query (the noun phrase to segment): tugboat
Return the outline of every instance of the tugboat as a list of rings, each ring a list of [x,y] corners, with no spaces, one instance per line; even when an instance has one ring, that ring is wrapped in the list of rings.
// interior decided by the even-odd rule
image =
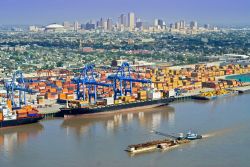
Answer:
[[[193,140],[202,139],[202,135],[198,135],[197,133],[193,133],[192,131],[189,131],[184,137],[183,133],[180,134],[179,139],[181,140],[182,139]]]
[[[43,119],[43,115],[39,114],[37,109],[30,106],[25,106],[21,108],[16,110],[12,110],[11,100],[7,100],[7,104],[3,102],[0,105],[0,128],[6,127],[17,126],[25,124],[29,124],[38,122],[39,120]]]

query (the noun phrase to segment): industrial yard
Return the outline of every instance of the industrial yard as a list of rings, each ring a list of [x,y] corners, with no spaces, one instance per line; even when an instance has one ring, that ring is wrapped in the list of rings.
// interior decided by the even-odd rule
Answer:
[[[14,74],[12,79],[8,80],[2,80],[3,88],[8,83],[13,83],[7,87],[7,92],[2,91],[1,95],[2,101],[7,98],[11,98],[13,107],[19,107],[28,105],[37,108],[41,114],[49,115],[53,115],[58,112],[62,107],[71,108],[102,108],[108,106],[116,106],[124,104],[140,103],[159,99],[180,98],[190,97],[202,94],[206,96],[216,96],[216,92],[222,92],[233,91],[247,90],[248,83],[225,79],[225,76],[246,74],[250,72],[250,65],[230,64],[221,66],[210,64],[198,64],[187,67],[179,68],[160,66],[134,66],[122,61],[121,66],[111,68],[97,67],[93,65],[86,65],[82,68],[76,69],[72,71],[63,70],[39,71],[38,76],[34,77],[25,77],[29,74],[23,74],[19,71]]]

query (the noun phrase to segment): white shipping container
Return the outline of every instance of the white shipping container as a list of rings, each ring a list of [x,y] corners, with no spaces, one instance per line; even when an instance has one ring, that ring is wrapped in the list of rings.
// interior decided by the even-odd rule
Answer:
[[[148,99],[159,99],[163,96],[161,96],[161,92],[154,92],[150,91],[149,93],[148,91],[147,97],[148,95]]]
[[[4,120],[16,120],[17,119],[17,115],[16,114],[14,115],[6,115],[2,116],[4,117]]]
[[[176,93],[174,89],[170,90],[169,89],[168,96],[169,97],[175,97],[176,95]]]
[[[5,108],[2,110],[3,114],[4,115],[8,115],[9,114],[9,110],[6,108]]]
[[[104,102],[105,100],[106,105],[110,105],[114,104],[114,98],[112,97],[107,97],[109,98],[104,98]]]
[[[132,95],[133,96],[137,99],[138,98],[138,94],[137,93]]]

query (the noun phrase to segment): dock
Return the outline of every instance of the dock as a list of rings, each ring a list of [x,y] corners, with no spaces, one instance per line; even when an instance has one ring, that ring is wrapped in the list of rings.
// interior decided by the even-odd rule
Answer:
[[[58,113],[61,107],[64,107],[64,105],[57,104],[53,104],[55,105],[45,107],[45,106],[41,108],[38,108],[39,112],[39,114],[43,114],[45,117],[46,118],[54,117],[56,114],[57,113]]]
[[[238,91],[238,92],[242,94],[243,93],[250,93],[250,85],[248,86],[240,87],[230,88],[230,90]]]

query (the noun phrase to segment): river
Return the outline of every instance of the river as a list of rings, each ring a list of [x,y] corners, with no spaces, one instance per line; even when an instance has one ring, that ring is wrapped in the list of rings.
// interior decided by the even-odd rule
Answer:
[[[48,119],[36,124],[4,129],[0,129],[0,167],[89,167],[125,167],[132,166],[155,167],[209,167],[213,166],[228,167],[244,167],[249,166],[250,160],[250,151],[249,147],[250,143],[250,94],[246,94],[232,97],[228,97],[206,102],[196,101],[175,102],[168,106],[128,113],[91,118],[78,117],[66,119]],[[131,155],[123,150],[130,144],[136,144],[156,139],[162,139],[163,137],[150,133],[151,129],[170,134],[192,130],[205,135],[207,138],[185,145],[169,151],[158,151],[145,153],[137,155]]]

